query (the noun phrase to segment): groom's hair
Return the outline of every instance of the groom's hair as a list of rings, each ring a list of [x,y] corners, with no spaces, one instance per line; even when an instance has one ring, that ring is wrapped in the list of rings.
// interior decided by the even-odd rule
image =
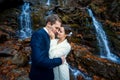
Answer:
[[[51,25],[55,24],[56,21],[58,21],[62,23],[62,22],[58,15],[56,14],[52,14],[48,16],[46,20],[46,25],[49,21],[51,24]]]

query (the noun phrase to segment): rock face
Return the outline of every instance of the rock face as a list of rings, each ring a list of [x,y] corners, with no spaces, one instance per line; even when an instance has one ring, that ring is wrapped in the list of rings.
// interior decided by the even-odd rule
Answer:
[[[15,38],[16,36],[17,38],[16,33],[18,29],[19,24],[18,19],[19,13],[20,15],[20,10],[16,8],[10,8],[12,9],[5,10],[0,13],[1,18],[0,19],[0,36],[1,40],[0,41],[4,42],[5,41],[8,39]],[[4,37],[1,36],[4,35]]]
[[[2,32],[0,32],[0,43],[2,43],[6,41],[7,41],[7,37],[8,35]]]
[[[119,80],[120,78],[119,76],[120,72],[120,65],[107,60],[108,59],[103,59],[96,56],[95,56],[89,52],[89,48],[86,47],[88,46],[83,46],[72,44],[71,44],[73,49],[72,50],[67,59],[68,59],[68,62],[72,65],[78,67],[78,69],[79,69],[88,74],[92,77],[93,77],[93,80],[101,80],[102,77],[103,79],[104,80]],[[93,76],[99,76],[97,79]]]
[[[28,75],[30,69],[30,65],[28,64],[30,59],[31,49],[29,45],[30,41],[30,39],[22,41],[15,39],[11,39],[10,41],[10,39],[4,42],[5,43],[0,43],[0,80],[29,80]]]
[[[108,37],[109,43],[112,53],[114,53],[120,56],[120,5],[120,0],[108,0],[110,1],[102,0],[57,0],[53,0],[52,5],[49,6],[45,4],[47,0],[25,0],[23,1],[31,3],[31,16],[33,24],[33,29],[36,30],[41,27],[45,26],[45,18],[50,14],[54,13],[59,15],[63,22],[63,24],[67,24],[68,25],[72,28],[73,32],[73,34],[71,40],[71,44],[72,48],[71,52],[68,56],[67,59],[70,65],[77,67],[80,70],[87,74],[93,78],[93,80],[120,80],[119,73],[120,75],[120,65],[107,60],[99,58],[99,54],[97,54],[99,51],[98,43],[97,42],[95,30],[93,28],[92,20],[89,16],[86,9],[88,7],[92,9],[95,16],[102,24],[105,31]],[[29,44],[30,39],[23,41],[17,39],[16,34],[17,29],[18,30],[19,26],[18,17],[21,12],[18,8],[17,6],[22,4],[24,2],[21,0],[1,0],[0,3],[0,12],[1,10],[0,17],[0,53],[6,53],[4,54],[0,54],[0,75],[0,80],[5,80],[9,79],[14,80],[18,80],[15,78],[22,79],[28,79],[28,75],[30,67],[28,64],[28,62],[31,51]],[[78,76],[78,80],[84,80],[82,76]],[[24,77],[20,77],[24,75],[22,73],[26,74],[25,75]],[[3,7],[7,5],[7,9]],[[26,77],[27,75],[27,78],[23,78]]]
[[[17,7],[23,3],[23,0],[0,0],[0,11],[2,11],[6,9],[11,9],[9,8]]]

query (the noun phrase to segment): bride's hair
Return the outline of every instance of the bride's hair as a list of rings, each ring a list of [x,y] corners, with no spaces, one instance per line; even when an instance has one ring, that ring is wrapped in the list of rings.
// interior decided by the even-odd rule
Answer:
[[[72,30],[69,25],[62,25],[63,28],[64,26],[65,34],[67,35],[66,38],[68,41],[69,43],[71,41],[72,33],[73,35]]]

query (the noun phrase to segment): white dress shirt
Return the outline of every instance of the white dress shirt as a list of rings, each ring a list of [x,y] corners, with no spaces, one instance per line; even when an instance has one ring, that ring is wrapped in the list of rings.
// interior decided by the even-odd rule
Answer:
[[[48,33],[48,29],[47,31],[46,27],[42,28]]]

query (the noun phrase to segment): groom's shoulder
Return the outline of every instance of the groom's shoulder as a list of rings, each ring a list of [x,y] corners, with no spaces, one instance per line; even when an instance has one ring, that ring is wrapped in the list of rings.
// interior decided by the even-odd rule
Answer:
[[[41,28],[35,31],[34,32],[33,34],[39,34],[43,33],[43,28]]]

